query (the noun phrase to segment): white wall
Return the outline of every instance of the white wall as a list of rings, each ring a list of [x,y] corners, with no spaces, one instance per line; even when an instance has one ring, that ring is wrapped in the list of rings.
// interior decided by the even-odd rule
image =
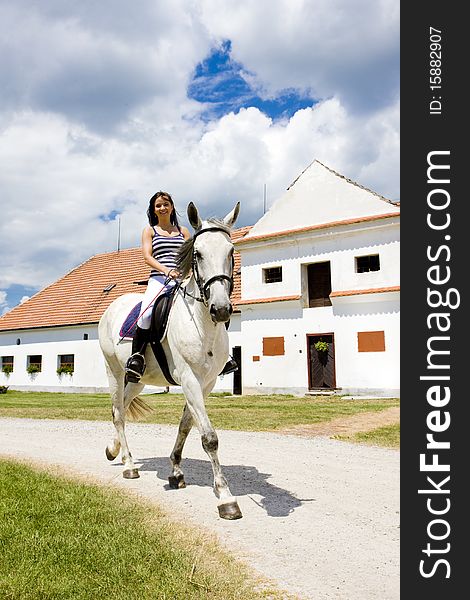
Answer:
[[[388,293],[363,296],[344,297],[330,307],[303,308],[300,301],[288,301],[244,308],[242,316],[242,333],[243,337],[242,356],[244,393],[272,393],[277,391],[286,393],[303,394],[308,391],[308,360],[307,335],[334,333],[336,386],[346,393],[372,393],[386,396],[399,394],[399,293]],[[385,331],[385,352],[358,352],[357,333],[364,331]],[[284,337],[285,352],[284,356],[263,356],[263,337]],[[260,361],[253,361],[253,356],[259,356]]]
[[[83,341],[84,335],[88,335],[88,340],[98,340],[97,325],[82,325],[84,326],[62,327],[53,327],[11,331],[4,332],[0,332],[0,347],[7,346],[16,346],[18,338],[20,341],[20,345],[31,343],[67,341]]]
[[[400,311],[399,292],[338,298],[333,303],[333,316],[335,328],[335,360],[337,368],[337,385],[343,388],[352,389],[376,389],[386,391],[391,390],[395,396],[400,386]],[[358,344],[357,333],[365,331],[384,331],[385,343],[385,352],[358,352]]]
[[[355,229],[351,226],[319,231],[293,237],[280,238],[240,246],[242,265],[242,300],[297,295],[302,293],[301,280],[301,265],[330,260],[332,291],[355,290],[399,285],[399,242],[400,236],[398,220],[392,222],[367,224]],[[380,261],[380,271],[357,274],[354,257],[379,253]],[[282,266],[282,282],[270,283],[263,283],[263,268]]]
[[[86,389],[107,388],[108,384],[103,357],[98,343],[96,326],[52,328],[11,332],[0,334],[0,356],[14,356],[14,371],[8,376],[0,372],[0,384],[19,389],[37,389],[66,390],[71,387]],[[74,354],[74,375],[57,375],[58,357],[64,354]],[[42,371],[36,374],[27,374],[28,355],[42,355]],[[88,333],[89,340],[83,340],[83,333]],[[21,345],[15,344],[19,337]]]
[[[250,307],[244,307],[242,315],[242,333],[243,337],[242,354],[242,375],[243,389],[245,393],[269,393],[279,390],[286,392],[298,393],[307,391],[307,360],[305,340],[301,333],[302,311],[299,302],[284,302],[273,305]],[[263,337],[284,337],[285,349],[285,356],[263,356]],[[254,356],[259,357],[260,361],[253,361]]]
[[[387,202],[372,192],[350,182],[343,177],[318,162],[314,161],[297,179],[280,198],[275,201],[268,211],[253,227],[247,235],[247,238],[254,236],[300,228],[319,224],[384,214],[399,213],[399,207]]]

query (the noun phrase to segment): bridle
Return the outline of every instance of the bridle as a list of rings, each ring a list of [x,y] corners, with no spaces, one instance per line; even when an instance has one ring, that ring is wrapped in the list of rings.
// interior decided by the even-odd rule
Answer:
[[[195,248],[193,248],[192,265],[193,275],[196,283],[199,290],[200,296],[199,298],[192,296],[196,300],[204,303],[205,306],[208,306],[208,302],[210,291],[210,286],[217,281],[227,281],[229,284],[229,297],[232,293],[234,285],[233,278],[234,260],[233,253],[232,256],[231,276],[223,274],[216,275],[210,278],[206,281],[203,280],[199,272],[197,257]],[[219,227],[210,227],[198,231],[192,236],[194,241],[198,236],[210,231],[215,231],[222,232],[229,236],[229,233],[225,230]]]

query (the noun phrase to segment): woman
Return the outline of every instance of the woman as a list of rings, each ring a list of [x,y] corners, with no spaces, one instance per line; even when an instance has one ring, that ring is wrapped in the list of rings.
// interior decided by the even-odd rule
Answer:
[[[150,333],[152,310],[156,297],[162,293],[164,288],[173,286],[179,275],[176,265],[176,260],[179,248],[190,237],[190,233],[186,227],[179,225],[173,201],[169,193],[158,191],[150,200],[147,212],[149,223],[142,232],[142,249],[145,262],[152,268],[143,301],[132,346],[132,354],[126,364],[126,371],[128,380],[135,383],[139,381],[145,370],[145,362],[144,357],[147,344],[150,340]]]

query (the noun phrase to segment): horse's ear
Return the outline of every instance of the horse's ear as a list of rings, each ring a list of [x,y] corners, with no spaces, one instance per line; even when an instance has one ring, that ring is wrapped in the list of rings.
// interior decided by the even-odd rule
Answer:
[[[240,208],[240,202],[237,202],[237,203],[232,211],[225,216],[223,220],[224,224],[228,226],[228,227],[232,227],[233,225],[236,221],[238,217]]]
[[[190,223],[195,230],[199,230],[201,228],[202,224],[198,211],[196,207],[193,202],[190,202],[187,208],[187,215]]]

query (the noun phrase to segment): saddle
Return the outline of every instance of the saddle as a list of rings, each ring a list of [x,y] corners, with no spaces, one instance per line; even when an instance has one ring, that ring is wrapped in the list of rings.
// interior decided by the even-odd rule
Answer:
[[[170,374],[167,360],[161,342],[165,339],[169,316],[175,297],[175,293],[178,286],[173,286],[157,297],[152,310],[151,331],[151,338],[150,345],[154,353],[156,359],[168,383],[172,385],[178,385],[173,379]],[[136,329],[138,317],[140,313],[142,302],[139,302],[130,312],[126,318],[122,326],[119,334],[122,340],[123,338],[133,339]]]

